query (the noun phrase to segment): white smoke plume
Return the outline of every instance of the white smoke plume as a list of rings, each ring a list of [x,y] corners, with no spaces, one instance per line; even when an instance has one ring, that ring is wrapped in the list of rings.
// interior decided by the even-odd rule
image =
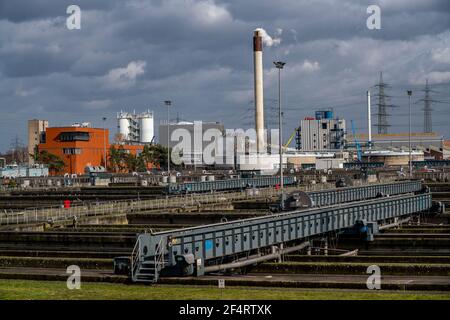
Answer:
[[[280,44],[281,42],[281,35],[283,30],[281,29],[277,29],[276,33],[278,37],[271,37],[263,28],[259,28],[254,31],[260,31],[261,33],[263,44],[269,47],[276,46]]]

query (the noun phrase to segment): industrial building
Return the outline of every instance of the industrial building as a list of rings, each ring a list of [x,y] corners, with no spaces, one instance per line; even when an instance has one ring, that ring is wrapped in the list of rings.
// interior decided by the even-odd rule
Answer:
[[[401,149],[409,149],[409,132],[405,133],[379,134],[372,134],[372,145],[378,149],[392,149],[396,148]],[[411,132],[411,143],[413,149],[422,150],[426,150],[432,147],[442,149],[444,146],[444,137],[436,133]],[[356,134],[356,138],[362,145],[368,141],[368,134]],[[355,143],[355,135],[349,134],[347,137],[348,144],[352,144]]]
[[[279,154],[274,154],[262,156],[257,154],[252,154],[248,155],[239,155],[237,158],[236,168],[240,171],[250,171],[261,174],[275,174],[279,172],[280,164]],[[335,154],[331,152],[297,152],[295,153],[283,153],[282,160],[283,169],[307,169],[316,167],[317,162],[326,159],[334,159]],[[343,162],[343,158],[339,160]]]
[[[132,143],[138,143],[145,144],[154,142],[154,117],[153,113],[149,110],[139,114],[134,113],[130,113],[121,111],[121,112],[117,114],[118,125],[119,139],[121,142]]]
[[[101,128],[90,128],[86,123],[82,125],[78,124],[66,127],[52,127],[46,128],[45,133],[44,142],[38,145],[38,152],[46,151],[51,154],[58,156],[66,164],[62,172],[49,172],[52,174],[62,174],[66,173],[73,174],[84,174],[86,167],[93,166],[105,166],[105,153],[107,159],[109,154],[109,150],[111,146],[109,143],[109,130]],[[143,149],[144,145],[135,145],[121,144],[127,153],[134,154],[139,154]]]
[[[183,161],[185,165],[203,165],[203,152],[207,146],[211,143],[211,140],[203,139],[205,137],[205,133],[209,130],[211,132],[215,131],[218,135],[223,136],[225,132],[224,125],[219,122],[207,122],[199,121],[189,122],[185,121],[173,122],[161,121],[159,127],[159,143],[167,148],[168,142],[168,131],[170,136],[169,147],[172,148],[176,147],[180,142],[180,134],[184,137],[190,137],[190,142],[186,142],[188,147],[183,150]],[[202,141],[197,144],[196,141]]]
[[[334,118],[333,111],[329,110],[320,110],[315,113],[315,118],[308,117],[303,120],[301,120],[300,125],[297,129],[296,140],[296,149],[299,150],[311,151],[326,150],[338,150],[343,148],[346,137],[346,124],[344,119]]]
[[[105,165],[105,151],[108,147],[108,140],[109,130],[107,129],[84,127],[86,126],[70,126],[66,127],[50,127],[45,130],[45,142],[40,144],[38,148],[39,152],[46,151],[51,154],[58,156],[66,165],[63,173],[78,174],[83,174],[86,166],[96,166]]]
[[[362,153],[362,158],[363,162],[373,162],[384,163],[384,166],[409,166],[409,155],[410,155],[409,151],[402,151],[380,150],[368,150]],[[412,161],[424,161],[424,152],[415,150],[411,152],[411,157]]]
[[[37,152],[37,146],[42,143],[45,143],[45,131],[48,127],[48,120],[43,120],[33,119],[28,121],[28,163],[31,165],[35,163],[33,155]]]

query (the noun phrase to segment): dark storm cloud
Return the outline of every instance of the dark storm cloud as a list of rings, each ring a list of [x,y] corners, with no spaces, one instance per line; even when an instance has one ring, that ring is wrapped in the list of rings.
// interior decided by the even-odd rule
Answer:
[[[277,76],[272,67],[272,60],[281,59],[289,62],[283,72],[287,130],[291,131],[301,118],[312,113],[315,108],[333,107],[338,115],[355,118],[358,130],[364,131],[364,92],[376,83],[379,71],[384,71],[384,77],[392,86],[391,93],[399,107],[393,114],[401,114],[405,106],[404,92],[408,86],[418,91],[427,77],[442,97],[449,96],[450,68],[450,0],[368,0],[360,1],[346,0],[284,1],[264,0],[164,0],[154,1],[84,0],[80,1],[52,0],[0,0],[0,105],[4,115],[0,120],[0,149],[6,149],[17,132],[25,140],[26,118],[48,118],[53,126],[90,120],[94,125],[101,125],[101,117],[107,116],[110,129],[115,132],[115,112],[122,110],[154,109],[157,119],[166,112],[161,102],[168,98],[174,100],[173,112],[188,120],[198,119],[223,121],[227,127],[240,127],[253,122],[252,102],[253,97],[252,30],[261,26],[272,36],[281,39],[280,45],[264,48],[266,114],[268,119],[274,116]],[[82,30],[68,31],[65,26],[66,9],[69,4],[78,4],[82,10]],[[374,31],[366,29],[367,7],[371,4],[379,4],[382,15],[382,29]],[[405,131],[402,116],[391,118],[394,131]],[[419,131],[422,124],[420,105],[416,109],[413,120]],[[436,119],[437,129],[448,134],[449,130]],[[439,105],[435,109],[444,108],[449,105]]]
[[[116,0],[79,0],[75,1],[71,0],[32,0],[34,1],[26,0],[0,0],[0,19],[5,19],[14,22],[21,22],[39,19],[52,18],[65,15],[65,9],[70,5],[75,4],[85,9],[90,10],[94,9],[103,10],[109,10],[115,6],[118,1]]]

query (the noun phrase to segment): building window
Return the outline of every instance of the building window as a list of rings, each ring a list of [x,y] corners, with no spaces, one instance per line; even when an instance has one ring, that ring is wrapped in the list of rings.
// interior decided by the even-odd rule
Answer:
[[[89,141],[89,132],[62,132],[59,136],[59,140],[62,141]]]
[[[81,154],[82,150],[79,148],[63,148],[63,153],[67,155],[80,154]]]
[[[327,127],[327,123],[322,123],[322,129],[325,129],[326,131]]]

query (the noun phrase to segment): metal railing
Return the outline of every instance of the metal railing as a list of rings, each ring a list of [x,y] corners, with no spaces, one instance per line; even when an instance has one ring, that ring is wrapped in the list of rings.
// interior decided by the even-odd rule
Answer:
[[[156,248],[154,267],[155,269],[154,278],[154,282],[158,281],[159,271],[164,268],[164,252],[165,254],[163,238],[162,236]]]
[[[23,210],[19,212],[0,212],[0,225],[10,225],[44,223],[54,223],[60,221],[73,219],[75,216],[78,219],[83,217],[113,215],[119,215],[132,212],[159,210],[164,210],[178,208],[183,208],[189,206],[204,205],[234,201],[256,199],[262,199],[276,197],[280,195],[281,191],[274,188],[263,188],[259,189],[247,189],[243,191],[235,192],[221,192],[167,196],[163,198],[144,200],[129,200],[117,201],[106,203],[90,204],[65,208],[59,206],[41,209],[35,208]],[[288,187],[284,189],[285,192],[302,191],[316,191],[326,189],[333,188],[334,184],[327,183],[304,186]]]
[[[139,235],[136,242],[131,254],[130,265],[131,278],[134,279],[135,274],[139,267],[139,263],[140,255],[139,256],[140,250],[140,241],[141,235]]]

